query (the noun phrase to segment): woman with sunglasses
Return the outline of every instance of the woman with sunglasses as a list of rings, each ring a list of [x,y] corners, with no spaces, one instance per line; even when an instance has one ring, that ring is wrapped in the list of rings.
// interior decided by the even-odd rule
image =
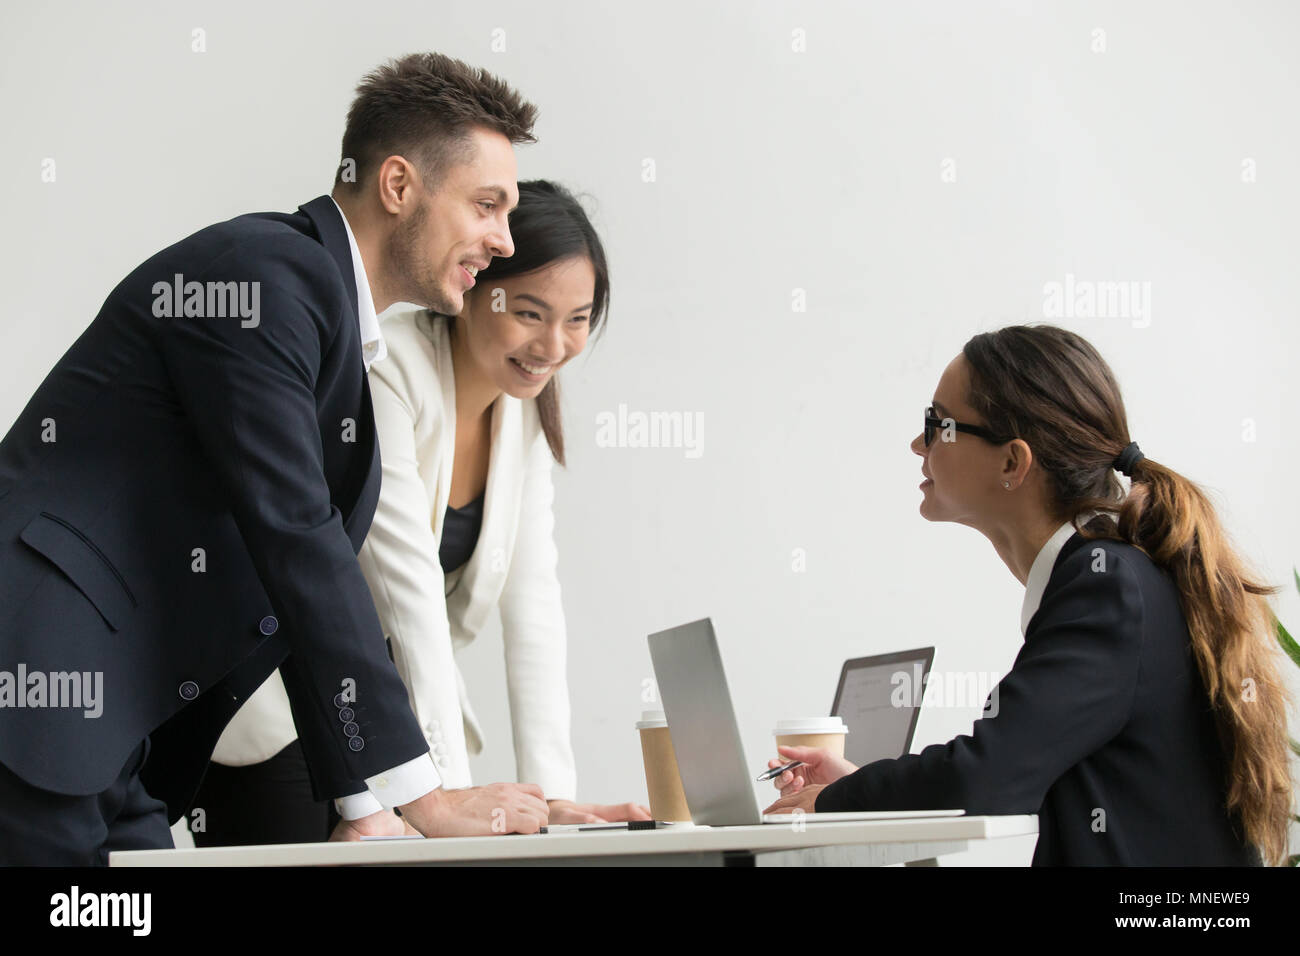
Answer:
[[[976,335],[945,370],[912,451],[922,458],[922,517],[968,525],[984,534],[1026,591],[1020,622],[1025,641],[1010,671],[995,689],[997,714],[976,721],[972,732],[914,754],[856,766],[819,749],[781,747],[782,757],[806,762],[775,780],[783,795],[767,812],[961,808],[972,814],[1038,814],[1040,830],[1033,865],[1254,865],[1284,861],[1292,800],[1286,721],[1288,698],[1278,673],[1267,594],[1229,544],[1212,504],[1193,483],[1143,454],[1130,437],[1120,391],[1108,366],[1086,340],[1060,328],[1019,326]],[[1132,478],[1127,495],[1115,471]]]

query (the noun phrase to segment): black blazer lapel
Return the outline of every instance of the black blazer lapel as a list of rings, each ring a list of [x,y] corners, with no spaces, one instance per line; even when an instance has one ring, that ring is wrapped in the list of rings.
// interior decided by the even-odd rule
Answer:
[[[379,444],[377,439],[371,394],[367,375],[362,375],[362,409],[359,424],[359,431],[369,436],[370,454],[360,451],[353,466],[358,469],[364,461],[367,467],[356,484],[352,484],[350,475],[349,488],[357,487],[356,496],[348,509],[343,510],[345,530],[353,544],[354,550],[359,553],[372,521],[379,495],[381,480],[381,464]]]
[[[356,551],[360,551],[377,505],[380,482],[380,462],[371,395],[362,357],[359,338],[358,293],[350,245],[344,221],[332,198],[324,195],[300,206],[299,210],[311,220],[322,243],[338,265],[347,290],[352,329],[357,343],[355,358],[360,378],[360,409],[357,421],[358,448],[341,488],[338,503],[344,518],[344,527]]]
[[[300,206],[299,210],[311,220],[322,243],[334,259],[340,270],[349,294],[348,301],[354,323],[358,323],[357,306],[358,296],[350,246],[345,225],[333,199],[326,194]]]

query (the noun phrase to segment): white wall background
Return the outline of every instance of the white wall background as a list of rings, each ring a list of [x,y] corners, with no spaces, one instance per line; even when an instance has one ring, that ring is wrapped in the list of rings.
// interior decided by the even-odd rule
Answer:
[[[1014,3],[571,2],[170,2],[7,4],[0,16],[0,100],[6,133],[0,154],[1,284],[0,419],[8,424],[119,279],[155,251],[209,223],[254,210],[288,210],[330,189],[351,90],[366,71],[400,53],[434,49],[492,69],[540,105],[539,144],[518,151],[520,178],[550,177],[586,194],[612,263],[613,296],[607,336],[564,373],[569,469],[557,475],[557,535],[570,633],[569,673],[582,800],[645,799],[635,722],[650,669],[646,633],[709,614],[717,626],[750,763],[762,766],[776,717],[827,712],[842,659],[934,642],[937,669],[1005,673],[1017,652],[1022,589],[977,532],[919,518],[919,461],[907,449],[942,369],[975,331],[1043,318],[1043,285],[1066,278],[1150,282],[1150,325],[1124,317],[1060,320],[1100,348],[1123,384],[1133,434],[1149,455],[1211,488],[1239,544],[1285,592],[1280,615],[1300,630],[1300,603],[1289,575],[1300,559],[1296,429],[1298,152],[1300,12],[1286,2]],[[470,647],[462,664],[491,741],[473,767],[479,780],[514,779],[499,630]],[[632,411],[680,411],[704,416],[703,451],[596,447],[596,415],[624,404]],[[979,705],[923,712],[915,749],[969,731]],[[946,862],[1027,864],[1033,839],[996,843]],[[193,29],[206,30],[207,52],[191,52]],[[44,159],[56,160],[57,181],[41,182]],[[806,289],[806,312],[792,310],[793,289]],[[792,571],[794,549],[806,552],[806,571]],[[645,159],[655,160],[656,181],[642,181]]]

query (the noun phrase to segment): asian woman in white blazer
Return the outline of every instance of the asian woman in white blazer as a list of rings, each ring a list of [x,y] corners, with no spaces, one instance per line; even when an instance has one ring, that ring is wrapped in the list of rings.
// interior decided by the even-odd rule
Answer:
[[[386,358],[373,364],[370,379],[382,466],[380,501],[359,559],[397,667],[445,788],[471,786],[469,755],[483,750],[485,738],[454,655],[480,633],[494,608],[500,611],[518,780],[542,787],[553,824],[651,818],[647,807],[634,803],[603,805],[578,803],[566,674],[566,633],[553,532],[553,463],[564,459],[555,371],[580,353],[601,320],[608,297],[608,277],[602,245],[577,201],[563,189],[545,181],[519,182],[520,201],[509,220],[516,253],[468,273],[462,314],[453,318],[422,310],[396,314],[382,324]],[[286,696],[277,674],[248,700],[219,742],[210,773],[231,778],[220,797],[227,826],[209,816],[208,831],[195,842],[212,846],[227,842],[323,840],[337,817],[311,798]],[[267,833],[268,820],[297,821]],[[245,802],[232,814],[231,799]]]

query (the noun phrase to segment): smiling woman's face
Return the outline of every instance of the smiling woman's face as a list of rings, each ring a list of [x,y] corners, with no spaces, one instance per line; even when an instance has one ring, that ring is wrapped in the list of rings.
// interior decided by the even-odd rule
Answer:
[[[1002,510],[1007,498],[1007,490],[1002,485],[1002,467],[1007,457],[1004,448],[975,435],[942,428],[936,430],[929,447],[925,447],[924,432],[912,440],[911,450],[922,458],[922,473],[926,479],[921,486],[923,497],[920,508],[922,516],[931,521],[950,521],[981,528],[988,517]],[[987,427],[987,423],[966,403],[970,382],[968,365],[963,355],[958,355],[946,368],[935,390],[932,415],[940,419],[950,419],[958,423]]]
[[[585,256],[556,261],[530,273],[479,283],[466,296],[465,308],[456,322],[458,332],[463,330],[467,352],[478,373],[499,390],[519,399],[535,398],[558,369],[583,350],[588,337],[595,284],[594,268]]]

